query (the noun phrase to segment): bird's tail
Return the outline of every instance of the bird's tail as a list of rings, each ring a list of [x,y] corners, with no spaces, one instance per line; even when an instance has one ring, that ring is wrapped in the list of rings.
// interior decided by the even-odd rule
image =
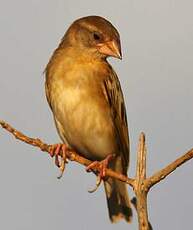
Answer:
[[[114,223],[119,221],[119,220],[123,218],[124,219],[128,222],[130,222],[132,218],[132,212],[131,205],[128,193],[127,187],[125,183],[113,178],[109,177],[105,182],[104,180],[104,185],[106,194],[108,207],[110,220]],[[110,168],[115,171],[126,175],[127,173],[127,167],[123,166],[122,158],[118,157],[115,158],[115,159],[110,162]]]
[[[118,222],[119,220],[123,218],[128,222],[130,222],[132,217],[132,213],[130,201],[128,194],[127,188],[125,183],[122,182],[112,178],[108,178],[104,183],[105,190],[106,194],[108,207],[110,220],[114,223]]]

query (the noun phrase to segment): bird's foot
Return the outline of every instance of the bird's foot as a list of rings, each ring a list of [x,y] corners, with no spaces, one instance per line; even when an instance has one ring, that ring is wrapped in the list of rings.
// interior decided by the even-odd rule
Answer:
[[[50,146],[50,152],[49,152],[51,157],[55,157],[55,164],[60,170],[60,175],[56,178],[60,179],[62,176],[65,169],[65,165],[67,162],[67,155],[66,157],[67,146],[64,144],[55,144]],[[60,151],[62,151],[62,155],[60,155]]]
[[[93,170],[94,170],[98,169],[100,178],[103,179],[105,179],[106,175],[106,170],[110,161],[112,160],[113,156],[113,154],[109,154],[104,160],[100,161],[95,161],[90,164],[86,167],[86,171],[89,172]]]
[[[96,191],[100,185],[102,180],[105,180],[106,175],[106,171],[109,163],[114,157],[114,155],[113,154],[109,154],[105,159],[99,162],[100,161],[95,161],[91,163],[91,164],[86,167],[86,171],[89,172],[97,169],[99,172],[97,176],[97,178],[96,185],[94,189],[88,191],[91,193]]]

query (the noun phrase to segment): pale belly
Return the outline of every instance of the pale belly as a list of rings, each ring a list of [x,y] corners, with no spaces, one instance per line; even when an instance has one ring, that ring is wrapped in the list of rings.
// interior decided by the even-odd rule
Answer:
[[[63,141],[89,159],[96,160],[100,160],[105,158],[109,154],[115,153],[117,151],[116,136],[114,127],[110,112],[110,109],[104,97],[99,97],[95,94],[89,93],[85,90],[73,89],[68,89],[60,91],[57,88],[58,92],[58,96],[56,92],[56,97],[54,100],[54,115],[58,123],[57,128]]]

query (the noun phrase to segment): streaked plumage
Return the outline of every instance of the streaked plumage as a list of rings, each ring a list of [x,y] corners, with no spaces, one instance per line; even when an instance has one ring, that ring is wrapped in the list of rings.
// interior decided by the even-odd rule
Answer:
[[[111,168],[126,175],[129,163],[129,140],[126,113],[122,91],[118,78],[116,74],[106,59],[109,56],[120,57],[120,39],[117,31],[112,24],[103,18],[96,16],[89,16],[76,21],[69,27],[60,44],[52,56],[46,68],[46,84],[45,84],[47,100],[52,110],[58,132],[63,142],[67,144],[70,148],[74,149],[87,158],[91,160],[103,160],[108,154],[116,154],[116,157],[110,163]],[[127,189],[125,184],[109,177],[104,183],[106,192],[110,218],[114,223],[121,218],[125,218],[128,222],[132,216]]]

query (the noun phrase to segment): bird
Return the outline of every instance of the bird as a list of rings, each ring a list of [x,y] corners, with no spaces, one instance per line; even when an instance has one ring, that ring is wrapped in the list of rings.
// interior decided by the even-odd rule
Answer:
[[[106,177],[104,172],[107,166],[114,171],[127,175],[129,163],[129,137],[126,110],[121,86],[117,75],[107,60],[108,57],[122,58],[121,50],[120,35],[116,28],[106,19],[100,16],[86,16],[76,20],[70,25],[50,59],[45,69],[45,87],[46,97],[53,114],[54,121],[59,135],[63,143],[63,153],[68,148],[76,151],[81,155],[94,162],[99,162],[102,166],[103,170],[100,174],[101,178],[103,179],[110,219],[113,224],[123,219],[130,223],[132,217],[132,210],[126,184],[113,178]],[[92,171],[92,164],[86,169]],[[55,151],[58,152],[61,146],[56,147]],[[55,163],[60,166],[57,158]]]

